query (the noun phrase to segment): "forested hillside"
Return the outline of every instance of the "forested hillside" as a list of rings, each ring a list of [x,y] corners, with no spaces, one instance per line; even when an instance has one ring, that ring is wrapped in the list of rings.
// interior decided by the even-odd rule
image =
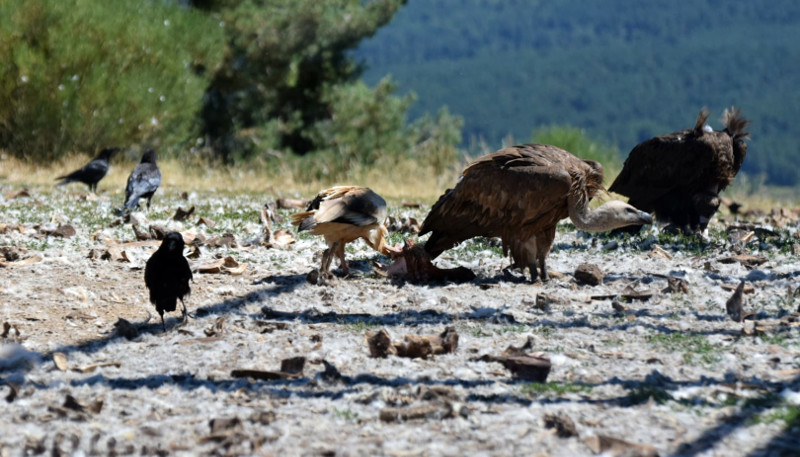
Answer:
[[[518,142],[530,140],[532,130],[545,125],[568,125],[583,128],[591,137],[617,145],[624,156],[638,142],[652,136],[692,126],[700,109],[705,105],[712,111],[711,126],[719,130],[721,110],[730,105],[740,106],[751,122],[752,142],[743,169],[752,174],[765,174],[771,184],[790,185],[800,183],[800,167],[794,166],[800,155],[800,92],[798,88],[800,81],[800,3],[795,0],[751,1],[700,0],[692,2],[607,0],[602,2],[586,0],[541,1],[527,0],[409,0],[390,23],[359,47],[355,55],[367,65],[365,80],[372,85],[389,72],[402,92],[413,90],[419,99],[411,108],[411,117],[448,105],[452,113],[465,117],[464,139],[484,138],[491,146],[499,146],[502,138],[511,133]]]

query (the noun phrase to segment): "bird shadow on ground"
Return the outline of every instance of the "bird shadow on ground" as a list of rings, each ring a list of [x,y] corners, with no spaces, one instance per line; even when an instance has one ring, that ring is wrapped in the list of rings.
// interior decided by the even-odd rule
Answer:
[[[693,440],[682,443],[676,451],[677,455],[693,456],[707,451],[736,431],[751,424],[763,413],[784,404],[780,392],[787,388],[800,389],[800,375],[786,382],[766,381],[757,377],[742,380],[734,373],[727,373],[719,377],[702,376],[696,379],[676,381],[654,369],[641,380],[623,379],[616,377],[594,383],[576,383],[554,382],[538,385],[515,379],[491,380],[465,380],[456,378],[437,380],[402,377],[386,378],[371,374],[344,375],[335,370],[335,376],[330,376],[327,369],[298,378],[264,381],[240,378],[216,380],[198,378],[188,373],[173,375],[153,375],[140,378],[115,378],[99,374],[69,382],[72,387],[90,386],[102,383],[112,389],[133,390],[143,388],[156,389],[168,386],[176,386],[187,391],[204,388],[214,392],[234,392],[243,389],[256,393],[264,393],[276,398],[290,397],[339,399],[345,395],[363,393],[359,385],[380,387],[417,386],[458,386],[468,389],[500,383],[521,385],[519,394],[498,394],[466,393],[465,403],[514,404],[526,407],[534,403],[544,405],[576,403],[600,405],[604,407],[626,407],[646,403],[673,403],[688,408],[700,406],[726,408],[730,405],[722,399],[718,404],[703,398],[693,398],[678,394],[679,390],[695,387],[718,386],[727,390],[733,385],[744,384],[767,394],[757,399],[740,399],[741,407]],[[798,425],[796,420],[788,424],[784,432],[776,436],[766,445],[750,455],[792,455],[789,451],[794,450],[800,439],[795,430]],[[627,391],[622,394],[599,397],[589,391],[604,386],[619,386]],[[35,384],[34,388],[47,389],[51,386]]]

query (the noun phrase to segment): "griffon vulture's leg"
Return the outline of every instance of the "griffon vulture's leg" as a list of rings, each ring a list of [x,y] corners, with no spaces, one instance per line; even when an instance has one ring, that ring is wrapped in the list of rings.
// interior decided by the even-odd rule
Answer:
[[[555,235],[556,227],[554,226],[540,233],[535,236],[536,244],[536,258],[540,271],[540,275],[543,282],[549,279],[546,267],[546,258],[551,250]]]
[[[519,242],[518,246],[513,247],[519,250],[517,254],[512,253],[512,255],[516,264],[523,268],[527,267],[529,269],[531,277],[531,282],[537,282],[538,278],[537,263],[538,243],[537,238],[535,235],[524,241]]]

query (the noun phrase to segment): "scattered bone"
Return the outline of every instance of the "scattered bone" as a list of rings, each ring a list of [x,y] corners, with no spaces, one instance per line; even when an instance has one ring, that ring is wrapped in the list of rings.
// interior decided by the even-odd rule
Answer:
[[[121,245],[111,246],[101,254],[100,258],[103,260],[109,260],[123,262],[130,262],[130,260],[126,252],[127,251],[122,250]]]
[[[231,418],[226,418],[222,419],[218,418],[212,419],[209,422],[209,426],[211,430],[211,434],[214,435],[224,434],[232,430],[241,428],[242,423],[241,420],[236,417]]]
[[[618,241],[614,240],[611,241],[603,245],[601,248],[604,251],[608,251],[618,249],[619,245]]]
[[[275,223],[282,223],[286,221],[285,217],[280,214],[278,210],[279,208],[275,201],[268,201],[263,207],[266,211],[271,221]]]
[[[376,332],[367,332],[366,337],[370,352],[370,356],[374,358],[385,358],[388,354],[393,353],[394,349],[391,342],[391,339],[388,333],[384,328]]]
[[[67,409],[83,413],[88,412],[95,414],[97,414],[101,412],[104,402],[103,396],[93,402],[87,405],[81,403],[71,395],[67,393],[64,404],[62,406]]]
[[[200,257],[201,255],[201,251],[199,246],[197,245],[189,245],[188,247],[189,251],[186,255],[186,257],[192,259],[196,259]]]
[[[65,354],[61,352],[54,352],[52,356],[55,366],[61,371],[67,371],[68,367],[67,358]]]
[[[380,410],[379,417],[382,422],[398,422],[422,419],[443,419],[460,415],[455,411],[451,402],[441,401],[443,402],[433,402],[415,406],[399,407],[387,407]]]
[[[520,347],[510,346],[498,356],[485,355],[478,360],[489,361],[495,361],[500,363],[511,372],[514,376],[518,378],[535,382],[545,382],[549,374],[551,367],[550,358],[540,353],[529,353],[533,345],[532,337],[528,337],[526,343]]]
[[[0,249],[0,255],[5,261],[10,262],[18,261],[23,258],[28,252],[27,248],[23,246],[2,246]]]
[[[282,197],[277,200],[277,204],[278,208],[283,209],[299,209],[304,208],[308,205],[309,201],[308,200],[294,199],[286,197]]]
[[[648,253],[648,257],[653,258],[662,258],[668,260],[672,260],[672,255],[667,251],[660,246],[655,243],[651,248],[650,252]]]
[[[634,443],[604,435],[590,436],[582,440],[593,453],[611,457],[657,457],[659,455],[653,446]]]
[[[403,341],[392,343],[389,334],[385,329],[375,332],[367,332],[366,339],[372,357],[384,358],[389,354],[410,358],[425,358],[429,356],[456,352],[458,345],[459,336],[454,327],[448,326],[441,334],[432,336],[419,336],[407,334]]]
[[[35,255],[22,260],[12,262],[8,262],[0,261],[0,267],[17,267],[28,266],[43,260],[42,256],[36,253]]]
[[[475,273],[464,267],[460,267],[448,269],[442,269],[433,265],[429,255],[425,252],[424,248],[412,240],[407,238],[403,247],[399,258],[395,263],[384,270],[385,274],[390,277],[403,278],[413,282],[425,283],[431,281],[438,281],[467,282],[475,279]]]
[[[22,190],[15,192],[9,193],[5,195],[5,199],[15,199],[25,197],[29,197],[30,193],[28,189],[22,189]]]
[[[736,291],[741,284],[737,285],[727,284],[722,284],[720,287],[725,290],[730,291]],[[751,285],[749,284],[745,284],[743,291],[744,294],[751,294],[755,292],[755,288]]]
[[[195,211],[195,207],[193,206],[188,210],[186,210],[181,207],[178,208],[172,218],[175,221],[184,221],[188,219]]]
[[[636,290],[632,285],[628,285],[619,293],[614,294],[592,295],[590,300],[601,300],[622,298],[629,300],[636,300],[645,301],[650,299],[654,294],[653,292],[648,290],[640,291]]]
[[[301,356],[282,360],[280,371],[275,371],[253,370],[248,369],[234,370],[230,373],[232,377],[249,377],[264,380],[291,379],[294,378],[299,378],[303,376],[303,370],[306,358]]]
[[[621,313],[626,313],[628,310],[628,308],[620,302],[619,301],[615,299],[616,300],[612,300],[612,307],[616,312]]]
[[[726,309],[729,316],[736,322],[740,322],[749,317],[753,316],[753,313],[744,313],[743,309],[745,301],[743,294],[745,282],[741,281],[734,293],[726,302]]]
[[[399,217],[389,216],[386,220],[386,227],[390,232],[394,232],[416,234],[420,232],[420,224],[417,219],[410,217],[401,218]]]
[[[220,237],[214,237],[210,239],[206,242],[206,246],[213,248],[218,248],[222,247],[229,248],[234,248],[238,247],[237,242],[233,234],[229,233],[225,233]]]
[[[546,312],[550,310],[550,306],[554,304],[561,304],[565,303],[565,300],[553,294],[541,293],[536,294],[535,306],[536,308]]]
[[[131,227],[134,232],[136,239],[140,241],[151,240],[152,238],[151,234],[147,231],[143,229],[137,224],[133,223],[135,224],[131,224]]]
[[[561,413],[557,414],[545,414],[544,418],[544,424],[546,428],[555,429],[556,435],[562,438],[579,437],[575,424],[569,417]]]
[[[731,230],[729,227],[729,239],[731,243],[740,245],[741,246],[745,246],[755,239],[755,231],[737,230]]]
[[[7,321],[3,323],[3,331],[0,337],[4,341],[16,342],[18,343],[22,341],[21,332],[16,324],[12,324]]]
[[[209,337],[219,335],[223,333],[225,321],[225,317],[219,317],[214,323],[213,325],[205,329],[204,328],[204,333]]]
[[[121,362],[104,362],[86,365],[81,367],[76,368],[73,370],[83,373],[90,373],[94,372],[97,368],[108,367],[114,367],[118,368],[121,366]]]
[[[6,395],[5,400],[8,404],[14,401],[17,397],[19,393],[19,386],[10,382],[6,381],[6,384],[9,388],[10,389],[8,394]]]
[[[232,275],[241,275],[247,270],[247,264],[240,264],[231,256],[226,257],[207,264],[201,265],[198,269],[199,273],[211,274],[224,273],[228,273]]]
[[[209,219],[204,217],[200,217],[197,222],[196,225],[204,225],[210,228],[214,228],[216,225],[216,223]]]
[[[79,310],[74,310],[70,312],[63,318],[67,319],[90,320],[95,318],[96,317]]]
[[[166,234],[170,232],[167,228],[159,225],[150,225],[148,231],[152,239],[157,240],[162,240],[165,238]]]
[[[668,284],[666,288],[661,292],[666,293],[680,293],[684,294],[689,292],[688,284],[684,279],[676,277],[671,276],[667,278]]]
[[[574,273],[574,277],[579,284],[587,284],[593,286],[595,286],[603,283],[604,274],[600,268],[593,264],[583,263],[577,267]]]
[[[70,238],[76,235],[77,233],[74,227],[68,224],[60,225],[54,229],[48,229],[44,228],[40,229],[40,232],[46,235],[64,238]]]
[[[291,244],[295,243],[295,239],[290,230],[285,229],[280,229],[273,233],[273,243],[279,247],[285,248]]]
[[[272,232],[272,223],[276,218],[274,210],[271,210],[269,205],[265,205],[261,208],[260,217],[262,225],[263,240],[262,244],[268,247],[274,247],[284,249],[295,242],[294,236],[292,234],[290,230],[282,229]]]
[[[767,262],[769,259],[764,256],[740,255],[725,257],[717,259],[717,261],[724,264],[728,264],[737,262],[743,265],[745,268],[750,269],[755,268],[755,267]]]

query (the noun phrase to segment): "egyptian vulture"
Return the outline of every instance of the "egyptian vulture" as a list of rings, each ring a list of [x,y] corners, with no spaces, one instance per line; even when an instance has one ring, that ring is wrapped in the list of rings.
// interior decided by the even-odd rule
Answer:
[[[337,186],[322,191],[311,201],[305,212],[295,213],[291,218],[293,225],[297,226],[298,232],[308,230],[313,234],[324,236],[328,248],[323,254],[320,271],[322,278],[330,277],[329,268],[334,254],[340,261],[340,266],[345,276],[350,273],[344,254],[345,244],[361,238],[371,247],[382,254],[389,255],[396,254],[395,248],[386,245],[385,240],[388,231],[384,224],[387,214],[387,208],[385,200],[369,188],[356,186]]]
[[[633,148],[624,164],[623,169],[608,190],[629,197],[629,203],[642,211],[653,212],[658,220],[670,223],[672,228],[680,228],[683,232],[704,231],[720,204],[719,193],[731,183],[741,166],[746,154],[747,145],[744,140],[750,136],[745,130],[750,122],[742,117],[740,109],[725,110],[723,117],[724,131],[714,131],[705,124],[710,114],[706,109],[701,110],[693,129],[688,129],[656,137],[645,141]]]
[[[593,210],[589,208],[589,201],[602,189],[603,170],[599,162],[581,159],[562,149],[549,145],[523,145],[503,149],[478,159],[466,168],[455,187],[446,191],[434,205],[422,225],[420,235],[431,233],[423,249],[433,258],[462,241],[478,236],[501,237],[504,254],[510,254],[515,266],[529,268],[532,280],[547,280],[545,260],[552,246],[558,222],[568,216],[578,229],[589,231],[604,231],[631,224],[645,224],[653,222],[650,215],[620,201],[610,201]]]

